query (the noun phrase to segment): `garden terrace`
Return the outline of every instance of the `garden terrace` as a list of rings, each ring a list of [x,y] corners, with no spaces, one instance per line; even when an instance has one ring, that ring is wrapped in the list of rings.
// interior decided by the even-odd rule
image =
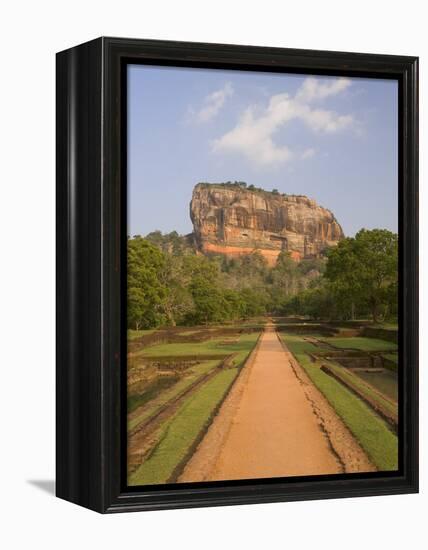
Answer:
[[[186,330],[182,327],[169,331],[170,340],[143,346],[140,341],[137,349],[131,354],[129,376],[133,371],[139,373],[140,380],[130,386],[128,393],[128,470],[131,476],[131,484],[145,484],[166,482],[174,479],[199,440],[205,432],[212,418],[259,338],[260,330],[257,326],[220,327]],[[203,338],[198,337],[200,332],[204,333]]]
[[[128,353],[132,355],[134,353],[149,346],[165,343],[184,343],[203,342],[212,338],[224,336],[225,337],[239,337],[240,334],[247,333],[259,332],[263,326],[262,324],[252,323],[254,324],[244,324],[237,326],[208,326],[204,325],[197,327],[171,327],[148,330],[149,331],[128,331]]]
[[[396,344],[384,340],[357,336],[344,338],[338,331],[336,336],[326,336],[314,330],[315,326],[307,324],[306,335],[300,326],[298,331],[289,330],[284,326],[280,328],[280,336],[318,389],[321,391],[350,430],[379,470],[396,469],[398,457],[398,445],[396,433],[398,418],[397,391],[397,373],[384,365],[387,361],[395,364],[396,352]]]

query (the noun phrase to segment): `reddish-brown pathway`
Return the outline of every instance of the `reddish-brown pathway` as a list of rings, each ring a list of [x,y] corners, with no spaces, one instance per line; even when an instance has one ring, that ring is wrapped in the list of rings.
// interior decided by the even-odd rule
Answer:
[[[343,473],[343,467],[335,454],[298,377],[292,367],[293,357],[278,339],[275,329],[271,326],[265,329],[251,366],[246,367],[232,390],[203,440],[178,481],[218,480]]]

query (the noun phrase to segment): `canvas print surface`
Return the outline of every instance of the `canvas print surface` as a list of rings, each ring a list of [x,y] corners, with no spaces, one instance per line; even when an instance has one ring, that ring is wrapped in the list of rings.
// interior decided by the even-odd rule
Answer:
[[[398,232],[398,89],[396,80],[387,80],[129,65],[127,77],[128,225],[127,258],[127,454],[129,486],[395,471],[398,467],[398,423],[399,369],[397,340]]]

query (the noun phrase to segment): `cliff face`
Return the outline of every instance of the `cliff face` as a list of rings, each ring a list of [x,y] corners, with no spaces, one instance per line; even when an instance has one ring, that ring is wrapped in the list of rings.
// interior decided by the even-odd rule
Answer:
[[[288,251],[295,260],[317,257],[328,247],[336,245],[344,236],[342,229],[331,212],[305,196],[284,196],[259,190],[254,191],[236,186],[223,186],[216,184],[199,184],[194,187],[190,208],[190,213],[194,228],[194,237],[197,248],[204,253],[217,253],[235,257],[258,250],[265,258],[270,266],[274,265],[281,251]]]

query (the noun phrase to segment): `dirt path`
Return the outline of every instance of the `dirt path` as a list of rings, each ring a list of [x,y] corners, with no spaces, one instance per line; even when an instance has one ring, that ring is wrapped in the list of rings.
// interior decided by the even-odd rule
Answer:
[[[197,450],[186,466],[178,481],[192,481],[236,479],[341,473],[347,471],[369,471],[374,469],[361,449],[318,391],[304,379],[304,374],[297,371],[295,361],[291,354],[279,340],[273,327],[267,327],[262,336],[253,360],[245,367]],[[333,444],[331,436],[339,441],[337,446]],[[323,416],[331,416],[324,422]]]

